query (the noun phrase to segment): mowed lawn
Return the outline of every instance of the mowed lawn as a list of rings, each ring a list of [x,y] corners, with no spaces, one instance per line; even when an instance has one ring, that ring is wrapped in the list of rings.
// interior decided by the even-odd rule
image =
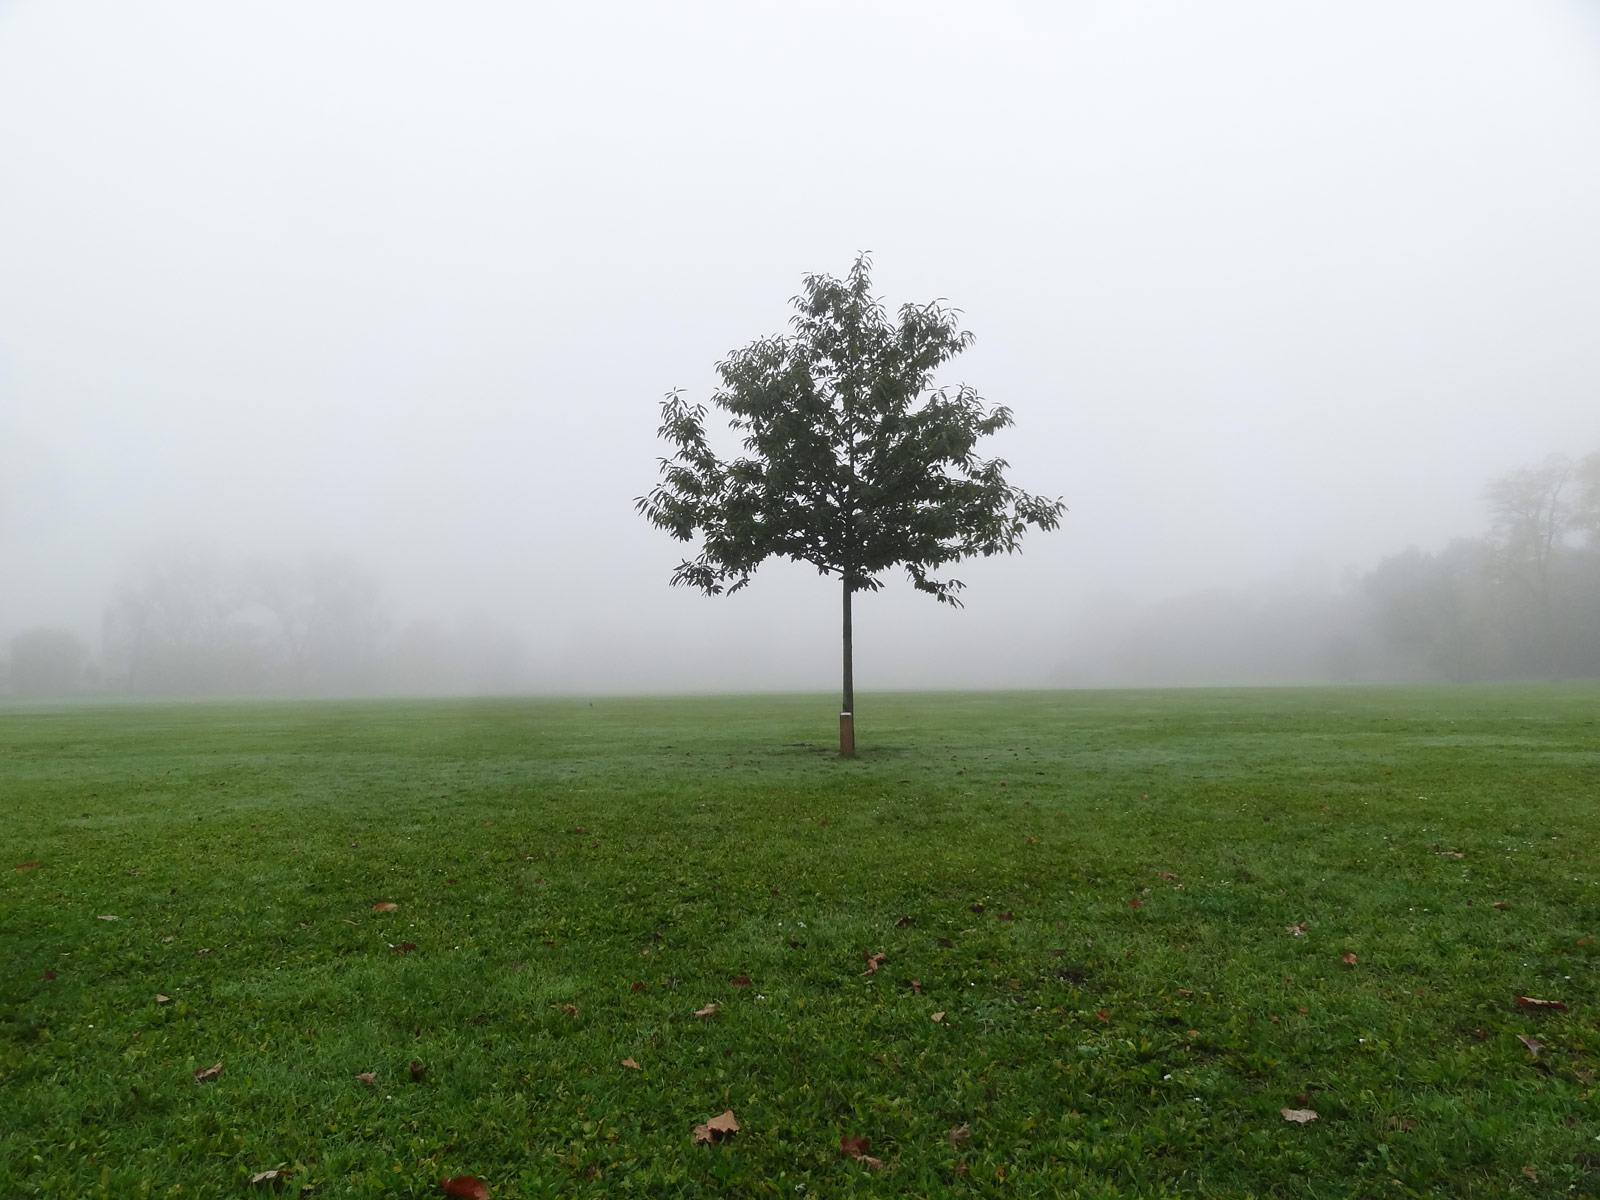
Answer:
[[[827,697],[114,707],[0,711],[0,1197],[438,1196],[441,1177],[480,1177],[495,1196],[1600,1196],[1600,686],[877,696],[859,704],[860,759],[837,759],[834,705]],[[696,1145],[694,1127],[731,1109],[740,1129],[730,1140]]]

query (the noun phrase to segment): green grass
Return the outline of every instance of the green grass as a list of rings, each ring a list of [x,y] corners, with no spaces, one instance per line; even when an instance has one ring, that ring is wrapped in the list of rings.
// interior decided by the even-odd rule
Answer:
[[[0,1196],[243,1196],[254,1171],[292,1171],[278,1195],[437,1196],[441,1176],[479,1175],[498,1197],[846,1195],[1436,1197],[1600,1196],[1600,727],[1600,689],[1552,688],[920,695],[867,698],[860,706],[861,758],[839,761],[831,704],[822,698],[132,707],[0,712]],[[692,1145],[692,1127],[731,1107],[743,1130],[727,1144]],[[838,1155],[845,1134],[870,1136],[881,1171]],[[1518,994],[1566,1002],[1566,1012],[1521,1009]],[[1286,1123],[1282,1108],[1316,1109],[1316,1124]]]

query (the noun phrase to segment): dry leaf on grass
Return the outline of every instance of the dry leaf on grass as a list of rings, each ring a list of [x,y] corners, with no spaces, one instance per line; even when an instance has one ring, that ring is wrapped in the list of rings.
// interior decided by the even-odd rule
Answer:
[[[487,1186],[482,1180],[469,1176],[459,1176],[440,1180],[440,1186],[445,1194],[465,1200],[487,1200],[490,1194]]]
[[[920,979],[913,978],[909,984],[914,994],[922,994],[923,987]]]
[[[1284,1120],[1295,1123],[1305,1124],[1318,1120],[1318,1114],[1315,1110],[1282,1108],[1281,1113]]]
[[[418,948],[417,944],[413,942],[404,942],[392,947],[396,953],[404,954],[409,952]]]
[[[1342,957],[1342,961],[1348,965],[1354,965],[1358,962],[1357,957],[1354,953],[1347,952],[1340,957]]]
[[[424,1078],[428,1068],[417,1060],[414,1059],[409,1062],[409,1072],[413,1082],[421,1082]]]
[[[632,1070],[641,1070],[640,1064],[634,1059],[630,1057],[621,1060],[621,1065]]]
[[[708,1017],[714,1014],[718,1011],[718,1005],[713,1002],[696,1011],[692,1015],[698,1018]]]
[[[1528,1035],[1517,1035],[1519,1040],[1526,1046],[1531,1056],[1537,1058],[1544,1047],[1542,1043],[1536,1038]]]
[[[985,906],[981,903],[970,905],[970,909],[973,913],[982,914],[985,910]]]
[[[970,1126],[964,1123],[951,1129],[947,1136],[952,1148],[958,1148],[972,1136]]]
[[[170,997],[163,994],[157,993],[155,996],[155,1002],[159,1005],[165,1004],[170,1002]]]
[[[908,916],[904,916],[895,921],[895,927],[900,928],[906,927],[912,925],[912,918]]]
[[[369,1087],[374,1086],[377,1076],[377,1071],[357,1074],[355,1077],[358,1081]]]
[[[1463,852],[1451,851],[1440,851],[1442,856],[1450,857],[1456,859],[1462,859],[1466,856]]]
[[[1106,1009],[1096,1009],[1096,1015],[1100,1021],[1109,1023],[1110,1017],[1109,1011]]]
[[[1557,1000],[1548,1000],[1518,995],[1515,999],[1519,1006],[1538,1009],[1549,1009],[1567,1011],[1567,1006],[1564,1002]]]
[[[886,954],[879,952],[864,955],[867,967],[862,976],[874,975],[887,958]]]
[[[37,863],[33,861],[29,861],[16,865],[13,869],[18,871],[32,869],[36,867]]]
[[[943,1010],[932,1014],[930,1019],[936,1023],[943,1023],[945,1020],[946,1014]]]
[[[384,912],[395,911],[399,907],[397,903],[393,902],[380,902],[372,905],[372,911],[379,912]]]
[[[1142,908],[1144,903],[1138,899],[1132,899],[1128,901],[1128,906],[1135,909]]]
[[[1581,947],[1594,944],[1595,940],[1594,936],[1584,936],[1576,940],[1576,945]]]
[[[44,969],[42,973],[42,977],[44,981],[54,981],[57,977],[57,972],[52,969]]]
[[[736,987],[747,987],[751,985],[751,977],[747,975],[739,975],[732,978],[732,985]]]
[[[552,1007],[563,1012],[570,1017],[575,1018],[579,1015],[578,1007],[570,1003],[556,1004]]]
[[[194,1077],[196,1081],[202,1083],[214,1080],[222,1073],[223,1065],[220,1061],[212,1067],[194,1071]]]
[[[1308,926],[1304,921],[1287,927],[1285,931],[1296,937],[1303,936],[1308,930]]]
[[[693,1144],[709,1144],[725,1140],[738,1132],[739,1126],[732,1110],[728,1110],[693,1129]]]
[[[880,1159],[870,1156],[871,1141],[869,1137],[858,1135],[843,1135],[840,1140],[839,1155],[862,1163],[873,1169],[883,1169],[884,1164]]]
[[[275,1183],[283,1174],[280,1170],[273,1169],[259,1172],[252,1175],[249,1180],[250,1184],[256,1186]]]
[[[119,920],[119,916],[108,914],[106,915],[101,915],[97,918],[103,921],[115,921]]]

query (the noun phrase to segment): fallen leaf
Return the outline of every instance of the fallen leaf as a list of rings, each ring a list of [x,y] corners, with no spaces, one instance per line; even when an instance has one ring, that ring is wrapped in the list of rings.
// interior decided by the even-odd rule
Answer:
[[[1577,938],[1576,945],[1581,947],[1594,944],[1595,940],[1594,936],[1586,936],[1578,939]]]
[[[1143,907],[1143,902],[1138,899],[1132,899],[1127,903],[1130,908],[1138,909]]]
[[[585,827],[576,827],[571,831],[576,835],[583,835],[587,833]]]
[[[970,911],[980,914],[985,911],[985,906],[980,903],[978,904],[974,904],[970,906]]]
[[[747,975],[739,975],[732,978],[732,985],[736,987],[747,987],[751,985],[751,978]]]
[[[579,1015],[579,1011],[577,1007],[570,1003],[565,1003],[552,1006],[565,1013],[570,1017],[575,1018]]]
[[[1544,1009],[1567,1010],[1567,1005],[1561,1001],[1541,999],[1520,995],[1515,998],[1518,1005],[1531,1008]]]
[[[174,942],[176,935],[168,935],[161,939],[164,944]],[[303,922],[300,927],[303,928],[309,928]]]
[[[457,879],[454,877],[447,877],[445,881],[447,885],[453,885],[457,883]]]
[[[631,984],[630,990],[636,992],[644,990],[645,984],[641,981],[637,981]]]
[[[417,944],[413,942],[404,942],[392,947],[396,952],[402,954],[407,953],[418,948]]]
[[[931,1020],[936,1023],[943,1023],[947,1014],[943,1011],[939,1011],[931,1015]]]
[[[1177,989],[1179,995],[1189,997],[1195,993],[1190,989],[1179,988],[1181,989]]]
[[[1009,910],[999,915],[998,919],[1002,921],[1010,921],[1014,920],[1014,913]]]
[[[922,984],[920,979],[913,978],[910,982],[910,986],[914,993],[920,995],[922,992]]]
[[[170,1002],[170,997],[159,993],[155,994],[155,1002],[159,1005],[165,1004]]]
[[[465,1200],[487,1200],[490,1194],[487,1186],[482,1180],[469,1176],[459,1176],[440,1180],[440,1186],[445,1194]]]
[[[357,1080],[370,1087],[374,1085],[377,1077],[376,1071],[361,1073],[354,1076]]]
[[[1096,1012],[1097,1017],[1103,1022],[1109,1023],[1110,1017],[1109,1011],[1105,1009],[1097,1009]]]
[[[120,919],[117,915],[101,915],[97,918],[103,921],[116,921]]]
[[[869,976],[875,974],[879,968],[886,960],[886,954],[881,953],[866,954],[867,969],[861,973],[864,976]]]
[[[1353,953],[1347,952],[1340,957],[1342,957],[1342,961],[1348,965],[1355,965],[1357,962],[1357,956]]]
[[[394,911],[399,907],[397,903],[393,902],[380,902],[372,905],[372,911],[383,912]]]
[[[1200,1031],[1193,1029],[1187,1030],[1187,1035],[1190,1039],[1200,1037]]]
[[[1494,909],[1503,911],[1509,909],[1509,903],[1502,901],[1492,903]]]
[[[1537,1038],[1527,1035],[1517,1035],[1519,1040],[1526,1046],[1532,1057],[1537,1058],[1544,1046]]]
[[[1293,936],[1298,937],[1304,935],[1308,930],[1308,925],[1304,922],[1299,923],[1286,927],[1286,931]]]
[[[1526,1165],[1521,1170],[1522,1175],[1535,1183],[1539,1182],[1539,1176],[1535,1168],[1530,1165]]]
[[[1315,1110],[1307,1109],[1298,1109],[1282,1108],[1281,1115],[1286,1121],[1303,1124],[1309,1123],[1318,1119],[1318,1114]]]
[[[283,1173],[278,1170],[274,1169],[259,1172],[251,1176],[249,1181],[251,1185],[259,1186],[264,1183],[275,1183]]]
[[[1462,859],[1466,856],[1463,852],[1449,851],[1440,851],[1442,856],[1450,857],[1456,859]]]
[[[725,1140],[740,1130],[732,1110],[728,1110],[693,1129],[693,1144],[709,1144]]]
[[[692,1015],[697,1018],[708,1017],[716,1013],[718,1009],[718,1005],[714,1002],[708,1004],[700,1010],[695,1011]]]
[[[957,1148],[971,1137],[971,1131],[970,1126],[964,1123],[949,1130],[947,1137],[952,1147]]]
[[[29,861],[17,865],[12,869],[20,871],[36,868],[37,864],[35,861]]]
[[[217,1078],[221,1073],[223,1069],[223,1065],[220,1061],[211,1067],[195,1071],[194,1076],[197,1082],[203,1083],[211,1081]]]
[[[413,1082],[422,1082],[426,1074],[428,1068],[417,1060],[414,1059],[409,1062],[409,1072]]]
[[[621,1065],[627,1068],[635,1070],[641,1070],[640,1064],[634,1059],[630,1057],[621,1060]]]
[[[359,928],[359,924],[353,920],[345,919],[341,919],[343,922]]]
[[[1171,879],[1176,880],[1179,876],[1175,873],[1162,870],[1157,873],[1160,879]]]
[[[841,1137],[839,1153],[840,1157],[847,1157],[864,1164],[873,1169],[883,1169],[884,1162],[867,1154],[871,1146],[870,1138],[864,1136],[846,1135]]]

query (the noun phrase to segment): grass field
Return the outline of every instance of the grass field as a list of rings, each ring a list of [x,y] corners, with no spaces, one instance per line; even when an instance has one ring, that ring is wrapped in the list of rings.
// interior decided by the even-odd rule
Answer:
[[[860,703],[860,759],[835,757],[836,719],[826,698],[174,706],[0,711],[0,1196],[438,1196],[442,1176],[476,1175],[499,1197],[956,1195],[1105,1197],[1599,1196],[1600,1186],[1600,688],[1496,688],[871,696]],[[741,1131],[719,1144],[695,1145],[692,1128],[731,1108]],[[839,1155],[845,1135],[869,1137],[872,1163]]]

